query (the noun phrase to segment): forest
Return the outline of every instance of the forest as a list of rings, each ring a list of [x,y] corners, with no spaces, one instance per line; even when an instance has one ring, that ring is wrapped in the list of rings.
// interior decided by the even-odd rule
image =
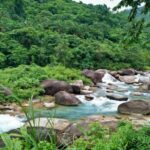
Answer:
[[[82,2],[76,2],[73,0],[0,0],[0,150],[150,150],[150,0],[120,0],[120,3],[112,10],[105,5],[100,5],[86,4]],[[127,9],[123,11],[118,11],[122,6],[126,7],[131,6],[131,9]],[[145,5],[139,5],[144,3]]]
[[[150,39],[149,37],[150,31],[148,27],[143,29],[138,38],[133,37],[140,33],[130,26],[132,26],[127,20],[128,11],[117,13],[115,13],[109,10],[106,5],[86,5],[81,2],[77,3],[70,0],[0,0],[0,17],[1,15],[0,24],[0,68],[16,67],[22,64],[28,65],[35,64],[42,66],[50,65],[53,66],[60,64],[66,66],[65,67],[81,69],[88,68],[94,69],[101,68],[112,69],[116,70],[122,68],[127,68],[132,67],[138,69],[147,69],[150,65]]]

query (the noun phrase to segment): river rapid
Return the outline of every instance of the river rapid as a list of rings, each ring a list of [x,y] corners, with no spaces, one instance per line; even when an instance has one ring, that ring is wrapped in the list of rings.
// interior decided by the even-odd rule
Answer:
[[[120,104],[126,102],[124,101],[120,101],[109,99],[106,95],[111,91],[114,93],[129,97],[128,98],[128,101],[133,100],[150,100],[150,93],[148,92],[140,92],[140,94],[135,94],[138,93],[139,84],[127,84],[116,79],[112,76],[110,74],[106,73],[102,80],[102,83],[99,83],[97,87],[92,94],[89,95],[93,98],[93,99],[89,101],[86,100],[85,95],[76,95],[78,99],[82,102],[79,106],[58,106],[55,108],[50,110],[46,109],[37,111],[36,116],[60,118],[63,118],[71,120],[75,120],[83,118],[86,116],[99,114],[97,115],[116,115],[117,113],[117,109]],[[6,115],[2,114],[1,116],[0,114],[0,133],[6,132],[14,129],[19,128],[24,124],[22,119],[18,118],[19,117],[14,117],[7,114]],[[136,79],[139,80],[140,75],[136,75]],[[109,86],[113,87],[114,88],[110,90]]]

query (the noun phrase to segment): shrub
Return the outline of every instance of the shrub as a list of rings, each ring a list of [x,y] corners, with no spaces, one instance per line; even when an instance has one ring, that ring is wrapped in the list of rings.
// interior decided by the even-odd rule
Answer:
[[[10,101],[10,102],[27,99],[31,97],[32,96],[37,96],[43,93],[44,92],[42,88],[40,86],[41,81],[47,79],[52,79],[63,80],[67,82],[72,82],[76,80],[80,80],[81,78],[85,84],[89,84],[90,82],[90,80],[81,75],[81,71],[76,69],[70,69],[63,66],[59,66],[53,67],[49,66],[43,67],[38,66],[33,64],[33,65],[28,66],[26,65],[20,65],[19,67],[15,68],[9,68],[1,70],[0,71],[0,80],[1,86],[7,87],[11,89],[13,94],[9,96],[0,95],[0,102]]]

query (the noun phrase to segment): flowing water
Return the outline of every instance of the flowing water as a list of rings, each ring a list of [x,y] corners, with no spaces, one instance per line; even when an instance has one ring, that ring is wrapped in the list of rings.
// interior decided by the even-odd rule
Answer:
[[[109,74],[107,72],[103,78],[102,83],[99,84],[100,88],[97,88],[95,92],[92,94],[90,95],[95,98],[94,99],[90,101],[88,101],[86,100],[84,95],[77,95],[77,98],[83,103],[78,106],[59,106],[54,109],[50,110],[44,110],[39,112],[41,116],[48,117],[53,116],[59,118],[65,118],[70,120],[74,120],[82,118],[89,115],[93,115],[97,114],[104,115],[113,115],[117,114],[117,109],[120,104],[125,102],[126,101],[121,101],[111,100],[106,97],[106,92],[107,94],[106,86],[107,88],[108,84],[115,85],[116,87],[116,89],[112,91],[115,93],[117,93],[123,95],[128,96],[129,99],[127,100],[146,100],[150,99],[150,93],[141,93],[141,95],[139,96],[133,95],[132,93],[137,90],[138,86],[136,85],[129,85],[124,83],[117,80],[112,76]],[[137,76],[137,82],[139,77],[140,76]]]
[[[117,80],[113,77],[110,74],[106,73],[102,81],[102,83],[99,83],[99,88],[97,88],[95,92],[90,96],[94,97],[94,99],[90,101],[86,100],[84,95],[77,95],[77,96],[80,100],[82,103],[78,106],[73,106],[75,107],[69,106],[57,106],[56,108],[49,110],[38,110],[37,115],[37,116],[48,117],[65,118],[70,120],[74,120],[82,118],[89,115],[93,115],[97,114],[102,115],[113,115],[117,114],[117,110],[118,106],[125,101],[121,101],[111,100],[107,98],[106,97],[107,89],[105,88],[109,85],[107,84],[115,85],[115,89],[113,89],[113,92],[116,93],[123,95],[128,96],[129,100],[146,100],[150,99],[150,93],[142,93],[139,96],[134,94],[133,93],[137,90],[138,86],[136,85],[129,85],[124,83]],[[22,120],[16,117],[13,117],[9,115],[0,115],[0,133],[15,129],[20,127],[23,126]],[[137,81],[138,79],[139,75],[138,77],[137,75]]]
[[[24,122],[23,124],[22,120],[16,117],[11,116],[7,114],[3,115],[0,115],[0,133],[7,132],[14,129],[19,128],[22,126],[23,126]]]

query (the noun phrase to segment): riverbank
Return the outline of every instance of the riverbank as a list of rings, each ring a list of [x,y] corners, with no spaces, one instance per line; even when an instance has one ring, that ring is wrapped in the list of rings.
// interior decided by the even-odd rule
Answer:
[[[81,73],[76,76],[68,73],[64,77],[68,76],[67,79],[71,79],[71,75],[75,79],[80,76],[79,80],[69,80],[70,83],[64,81],[56,80],[52,80],[45,79],[39,83],[39,87],[36,88],[43,88],[43,93],[40,95],[35,97],[34,96],[32,100],[19,102],[19,106],[17,103],[9,103],[1,104],[0,107],[1,114],[9,114],[12,116],[17,116],[23,118],[25,118],[24,110],[28,109],[30,106],[32,101],[33,108],[37,117],[44,117],[48,118],[52,116],[55,118],[62,118],[70,120],[68,121],[73,121],[93,115],[110,116],[121,119],[127,118],[129,120],[136,120],[138,125],[142,120],[142,125],[149,121],[147,118],[149,118],[150,110],[149,103],[150,97],[150,93],[149,84],[150,74],[148,71],[146,72],[137,71],[133,69],[129,69],[117,71],[112,71],[101,69],[95,71],[91,70],[84,70],[82,75]],[[141,114],[139,121],[133,117],[133,119],[131,119],[133,114]],[[29,74],[33,74],[29,68],[25,68],[28,70],[26,76],[30,76]],[[25,89],[21,89],[16,92],[23,91],[31,88],[32,87]],[[36,73],[30,80],[36,79]],[[7,95],[10,99],[13,90],[11,88],[10,97]],[[21,75],[19,80],[25,77]],[[9,77],[10,80],[15,74]],[[62,68],[58,68],[59,71],[63,69]],[[41,77],[41,72],[39,72],[39,76]],[[92,86],[86,85],[88,83]],[[35,88],[33,85],[32,89]],[[72,72],[75,74],[77,72]],[[88,77],[89,79],[84,78]],[[125,115],[129,115],[128,117]],[[67,92],[60,92],[65,91]],[[16,85],[16,83],[13,84]]]

